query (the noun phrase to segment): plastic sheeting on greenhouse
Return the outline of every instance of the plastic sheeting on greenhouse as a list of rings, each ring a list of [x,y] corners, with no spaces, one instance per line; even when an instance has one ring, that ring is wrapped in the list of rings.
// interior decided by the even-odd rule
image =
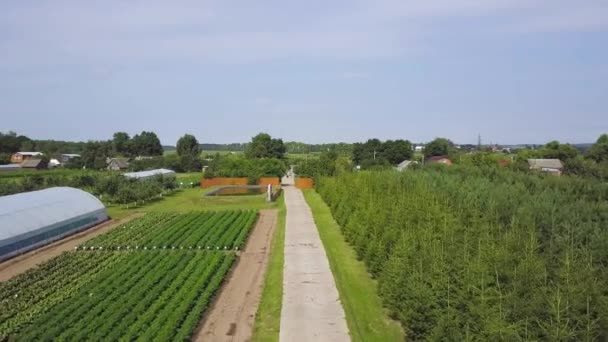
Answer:
[[[123,174],[125,177],[139,179],[144,179],[149,178],[160,175],[165,176],[175,176],[175,172],[173,170],[165,169],[157,169],[153,170],[136,172],[125,173]]]
[[[52,241],[97,224],[108,219],[105,207],[96,197],[82,190],[66,187],[57,187],[48,189],[0,197],[0,260],[4,256],[22,252]]]

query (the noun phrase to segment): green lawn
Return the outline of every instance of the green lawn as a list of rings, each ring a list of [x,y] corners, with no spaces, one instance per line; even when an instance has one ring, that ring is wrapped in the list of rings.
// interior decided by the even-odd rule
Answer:
[[[311,209],[333,273],[345,313],[352,340],[357,341],[404,341],[405,337],[399,323],[389,319],[387,310],[383,308],[381,300],[377,293],[377,284],[369,275],[363,263],[357,259],[355,252],[349,244],[345,241],[338,225],[333,218],[329,209],[320,196],[313,190],[304,190],[303,192],[306,200]]]
[[[279,336],[281,309],[282,305],[283,285],[284,246],[286,213],[286,208],[284,203],[283,194],[277,200],[279,211],[279,215],[270,253],[270,258],[266,275],[264,287],[255,322],[252,341],[279,341]]]
[[[265,202],[265,194],[246,196],[216,196],[206,197],[202,194],[210,189],[202,189],[198,188],[189,188],[180,190],[161,199],[158,199],[141,206],[127,208],[123,206],[115,205],[107,205],[109,215],[113,218],[121,218],[133,212],[147,212],[162,211],[183,212],[197,210],[226,210],[251,209],[278,208],[278,202],[269,203]]]

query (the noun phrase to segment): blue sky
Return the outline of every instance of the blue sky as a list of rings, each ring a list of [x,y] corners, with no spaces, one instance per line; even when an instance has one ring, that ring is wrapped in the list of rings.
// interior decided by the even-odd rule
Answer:
[[[355,1],[150,1],[4,0],[0,4],[0,130],[16,130],[31,137],[74,140],[109,139],[114,131],[137,133],[143,130],[155,130],[164,144],[173,144],[184,132],[194,133],[201,142],[244,142],[261,130],[281,138],[312,143],[404,138],[420,143],[441,135],[459,143],[476,143],[478,133],[486,143],[543,143],[554,139],[575,143],[594,141],[600,134],[608,132],[608,1],[517,0]]]

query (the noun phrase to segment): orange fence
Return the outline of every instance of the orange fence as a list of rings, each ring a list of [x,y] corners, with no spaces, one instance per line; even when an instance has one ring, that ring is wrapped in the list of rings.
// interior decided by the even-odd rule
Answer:
[[[204,179],[201,182],[201,187],[206,188],[214,186],[233,185],[248,185],[248,178],[244,177],[218,177],[214,178]]]
[[[262,177],[258,180],[257,185],[267,185],[269,184],[275,187],[280,185],[280,179],[277,177]]]
[[[313,189],[314,187],[314,182],[313,178],[303,178],[297,177],[295,180],[295,186],[299,189]]]

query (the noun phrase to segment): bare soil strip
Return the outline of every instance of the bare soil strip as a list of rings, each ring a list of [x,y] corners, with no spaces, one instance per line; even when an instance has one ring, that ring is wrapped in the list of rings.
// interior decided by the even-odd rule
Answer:
[[[144,214],[140,213],[135,213],[118,220],[110,220],[81,232],[70,236],[8,260],[0,264],[0,282],[5,281],[34,267],[52,258],[57,256],[66,251],[72,250],[77,246],[84,242],[113,229],[120,225]]]
[[[209,312],[199,325],[193,340],[198,341],[250,341],[252,334],[255,317],[262,293],[264,281],[273,234],[276,225],[278,214],[277,210],[260,210],[260,216],[249,238],[245,249],[241,252],[236,264],[233,268]]]
[[[318,341],[350,341],[349,331],[347,325],[344,312],[326,254],[310,209],[305,200],[302,192],[292,186],[285,186],[284,191],[287,210],[286,224],[285,247],[284,251],[285,259],[283,283],[283,296],[279,338],[281,342]]]

